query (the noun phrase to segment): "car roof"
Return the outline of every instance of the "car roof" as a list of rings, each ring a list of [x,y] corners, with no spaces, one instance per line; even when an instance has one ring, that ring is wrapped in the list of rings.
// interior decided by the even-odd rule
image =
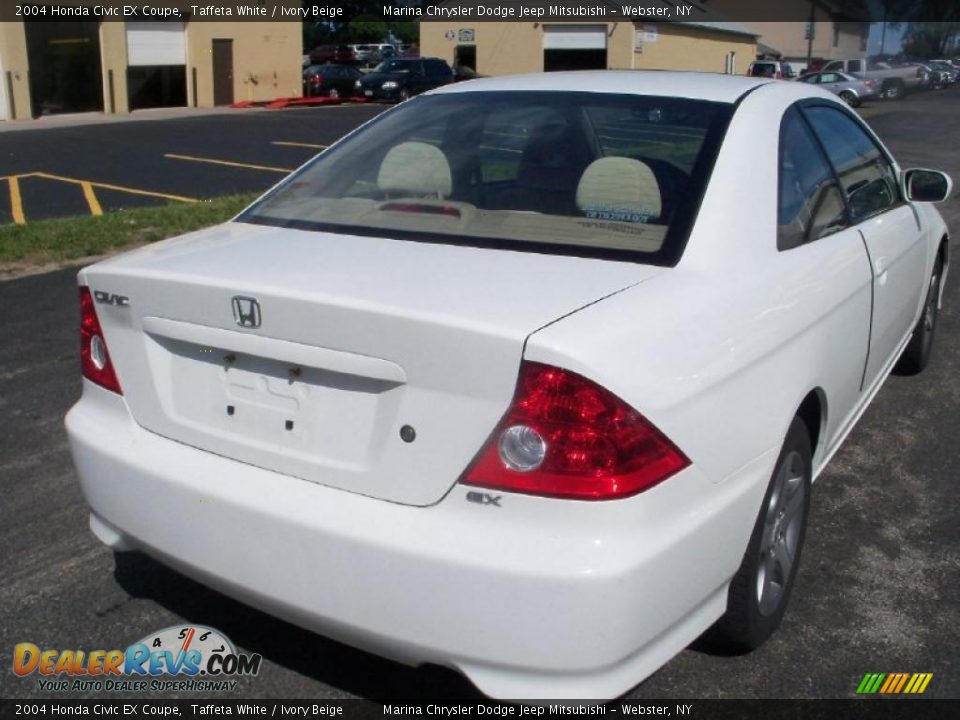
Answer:
[[[733,103],[745,94],[762,85],[778,82],[773,79],[711,73],[664,71],[604,70],[600,71],[575,71],[512,75],[474,80],[469,83],[449,85],[429,92],[433,94],[486,91],[545,91],[588,92],[674,97]]]

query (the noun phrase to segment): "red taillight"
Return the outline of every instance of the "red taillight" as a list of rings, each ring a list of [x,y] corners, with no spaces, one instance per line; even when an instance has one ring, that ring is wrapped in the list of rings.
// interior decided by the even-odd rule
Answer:
[[[88,287],[80,286],[79,293],[81,316],[80,330],[81,340],[81,351],[82,373],[84,377],[111,391],[123,394],[113,367],[95,308],[93,297]]]
[[[689,465],[689,460],[655,427],[625,402],[600,386],[571,371],[531,362],[523,362],[513,403],[487,443],[461,480],[464,484],[537,495],[588,500],[601,500],[625,497],[647,490]]]

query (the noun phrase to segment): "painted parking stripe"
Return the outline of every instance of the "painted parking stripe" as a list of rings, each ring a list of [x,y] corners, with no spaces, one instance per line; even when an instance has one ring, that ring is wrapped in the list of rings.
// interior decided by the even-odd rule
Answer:
[[[11,204],[13,223],[21,225],[26,223],[22,203],[22,198],[19,185],[19,179],[16,175],[7,178],[9,186],[9,191]]]
[[[80,187],[91,215],[98,216],[103,215],[103,209],[96,194],[96,189],[100,189],[184,203],[196,203],[200,201],[195,198],[100,182],[92,180],[79,179],[42,172],[31,172],[8,176],[0,176],[0,182],[6,180],[8,184],[12,217],[13,223],[22,225],[26,223],[20,179],[38,178],[75,185]]]
[[[19,176],[22,177],[38,177],[65,182],[82,186],[86,183],[95,188],[110,190],[137,195],[160,198],[179,202],[192,203],[199,201],[195,198],[152,191],[89,180],[84,180],[62,176],[41,172],[37,172]]]
[[[92,215],[99,216],[103,214],[102,208],[97,198],[91,182],[85,181],[80,183],[85,199]]]
[[[243,163],[216,159],[191,156],[170,153],[163,156],[167,158],[195,162],[212,164],[258,170],[287,174],[294,171],[292,168],[284,168]]]
[[[301,147],[317,149],[328,149],[328,145],[289,141],[272,141],[271,144],[281,146]]]

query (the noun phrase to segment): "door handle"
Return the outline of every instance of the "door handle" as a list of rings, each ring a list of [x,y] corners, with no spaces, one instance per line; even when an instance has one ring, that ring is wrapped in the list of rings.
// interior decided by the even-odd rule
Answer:
[[[887,276],[887,272],[889,265],[887,258],[881,257],[874,260],[874,270],[876,281],[881,284],[885,283]]]

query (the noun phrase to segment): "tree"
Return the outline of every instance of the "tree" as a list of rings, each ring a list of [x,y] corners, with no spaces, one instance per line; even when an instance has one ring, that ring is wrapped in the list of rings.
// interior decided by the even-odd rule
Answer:
[[[358,43],[379,43],[384,41],[388,35],[389,29],[387,23],[378,17],[370,15],[361,15],[347,23],[346,34],[350,41]]]
[[[398,38],[401,42],[408,43],[417,43],[419,39],[419,27],[418,23],[410,21],[396,22],[391,24],[390,30],[394,36]]]
[[[901,21],[905,18],[907,13],[913,4],[914,0],[877,0],[881,7],[881,42],[879,55],[885,55],[886,35],[887,30],[898,30],[902,25]]]
[[[909,55],[917,57],[942,57],[948,54],[955,42],[960,36],[960,22],[908,22],[906,30],[905,50]]]

